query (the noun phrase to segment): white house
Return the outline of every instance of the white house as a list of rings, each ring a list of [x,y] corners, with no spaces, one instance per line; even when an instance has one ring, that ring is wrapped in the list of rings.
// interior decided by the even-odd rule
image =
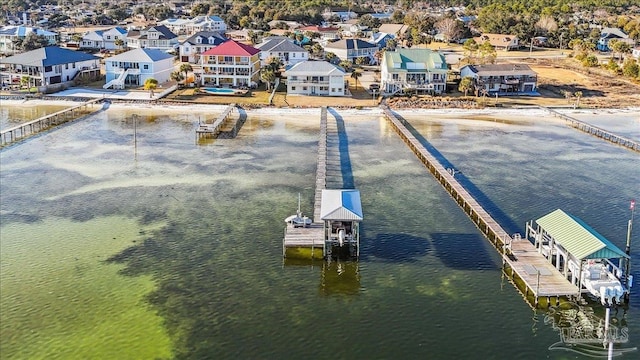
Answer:
[[[140,31],[131,30],[127,35],[127,47],[132,48],[141,48],[158,49],[166,51],[173,50],[178,47],[178,36],[172,32],[165,26],[161,25],[152,26]]]
[[[174,70],[173,61],[173,56],[163,51],[156,49],[140,48],[142,49],[134,49],[112,57],[105,59],[106,84],[102,87],[122,89],[128,86],[142,86],[148,78],[153,78],[157,80],[159,84],[169,81],[171,72]]]
[[[187,33],[187,26],[191,23],[191,19],[179,18],[171,18],[160,21],[158,24],[167,27],[171,32],[182,35]]]
[[[3,79],[7,77],[25,77],[29,78],[30,84],[37,86],[43,86],[71,81],[80,73],[84,71],[95,71],[99,72],[100,66],[99,62],[100,58],[83,52],[66,49],[55,46],[48,46],[8,57],[0,59],[0,63],[5,69],[2,73]]]
[[[640,59],[640,46],[637,46],[632,49],[632,57],[634,57],[636,59]]]
[[[183,62],[188,62],[194,64],[200,63],[201,54],[227,41],[227,38],[221,35],[220,33],[211,31],[200,31],[188,38],[180,44],[179,51],[180,60]]]
[[[227,26],[223,19],[218,16],[199,16],[192,19],[191,22],[186,25],[187,32],[192,34],[201,31],[212,31],[222,33],[226,32]]]
[[[84,34],[81,42],[80,43],[80,48],[103,49],[114,50],[118,48],[115,44],[116,40],[121,39],[123,43],[122,47],[127,44],[127,30],[120,27],[116,27],[106,30],[98,30],[90,31]]]
[[[57,33],[38,28],[21,26],[14,26],[11,25],[0,27],[0,54],[13,54],[20,51],[15,48],[14,42],[18,39],[23,39],[30,33],[34,33],[39,36],[44,36],[48,41],[48,45],[55,45],[57,42]]]
[[[284,66],[293,65],[300,62],[308,60],[309,54],[307,50],[293,43],[293,39],[286,38],[272,38],[265,42],[256,46],[261,51],[260,54],[261,65],[263,66],[266,64],[266,60],[271,57],[278,57]]]
[[[444,56],[440,53],[427,49],[416,49],[398,48],[394,51],[385,51],[382,58],[381,71],[381,86],[382,92],[391,95],[401,92],[414,91],[418,92],[439,94],[445,92],[448,69]]]
[[[358,58],[366,58],[368,62],[374,62],[375,60],[374,53],[379,50],[377,45],[360,39],[343,39],[327,44],[324,48],[326,52],[332,52],[341,60],[345,60],[353,62]]]
[[[532,93],[536,91],[537,83],[537,74],[527,64],[486,64],[484,65],[467,65],[461,68],[460,73],[461,78],[470,77],[474,78],[474,87],[477,93],[486,95],[498,93],[503,94]]]
[[[287,78],[287,94],[311,95],[330,96],[346,96],[348,87],[345,82],[345,72],[339,67],[325,61],[303,61],[292,66],[283,73]]]

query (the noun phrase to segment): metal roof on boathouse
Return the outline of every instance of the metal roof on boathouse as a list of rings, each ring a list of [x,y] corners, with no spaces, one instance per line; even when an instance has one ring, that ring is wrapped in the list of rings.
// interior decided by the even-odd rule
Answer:
[[[578,259],[604,259],[628,257],[624,252],[580,219],[559,209],[554,211],[536,220],[536,223],[559,244],[563,247],[571,254]]]
[[[332,190],[322,189],[322,196],[320,216],[322,220],[344,220],[363,221],[363,215],[360,197],[360,192],[357,190]]]

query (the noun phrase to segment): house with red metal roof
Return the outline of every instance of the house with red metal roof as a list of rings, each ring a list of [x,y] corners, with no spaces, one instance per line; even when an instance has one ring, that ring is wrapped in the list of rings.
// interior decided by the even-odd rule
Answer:
[[[260,50],[251,46],[233,40],[229,40],[214,48],[206,51],[201,54],[201,60],[202,72],[200,75],[202,85],[209,86],[223,86],[236,87],[245,86],[247,87],[256,85],[259,79],[260,65]]]

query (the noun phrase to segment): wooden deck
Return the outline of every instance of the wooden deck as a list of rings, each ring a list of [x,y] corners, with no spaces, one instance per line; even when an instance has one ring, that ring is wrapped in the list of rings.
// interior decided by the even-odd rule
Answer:
[[[295,228],[291,225],[286,225],[283,243],[283,257],[287,247],[311,247],[324,248],[324,225],[320,218],[322,190],[326,188],[327,162],[327,110],[324,106],[321,110],[320,129],[320,137],[318,147],[318,159],[316,177],[316,187],[315,191],[313,223],[307,227],[299,227]]]
[[[204,123],[200,123],[196,129],[196,133],[198,136],[207,135],[212,135],[214,136],[219,134],[221,128],[223,123],[228,119],[236,108],[236,104],[230,104],[220,116],[211,124]]]
[[[100,98],[87,101],[83,103],[39,118],[2,131],[0,133],[0,144],[3,146],[7,145],[53,127],[78,118],[77,114],[83,111],[82,115],[86,115],[93,112],[93,111],[86,113],[87,108],[90,104],[93,108],[93,105],[104,100],[105,99]]]
[[[544,256],[540,254],[532,243],[525,239],[514,240],[483,208],[463,186],[457,181],[452,173],[443,167],[431,153],[414,137],[401,120],[396,117],[387,107],[383,107],[384,115],[405,142],[419,159],[449,193],[475,224],[492,243],[501,254],[505,263],[512,269],[512,276],[514,272],[525,284],[527,288],[525,292],[532,292],[537,302],[537,298],[543,296],[549,297],[570,296],[578,295],[578,288],[574,286],[559,273]]]
[[[549,112],[554,116],[562,118],[573,127],[582,131],[610,142],[627,148],[640,153],[640,143],[638,142],[613,133],[595,126],[591,125],[581,121],[552,109],[540,106],[541,108]]]

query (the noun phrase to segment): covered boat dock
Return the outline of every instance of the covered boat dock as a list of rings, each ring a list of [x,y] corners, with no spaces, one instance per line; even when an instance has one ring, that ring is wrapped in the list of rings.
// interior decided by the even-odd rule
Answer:
[[[534,221],[538,225],[534,228],[533,222],[527,223],[526,230],[526,237],[533,240],[535,246],[561,274],[582,292],[590,293],[599,298],[602,302],[611,304],[611,300],[620,301],[621,295],[628,295],[631,283],[622,270],[623,261],[628,261],[629,256],[615,245],[580,219],[559,209],[558,209]],[[614,259],[619,259],[616,264]]]
[[[359,256],[359,245],[360,239],[359,224],[363,219],[363,215],[359,191],[354,189],[338,189],[332,190],[322,189],[321,214],[321,219],[324,223],[324,245],[323,252],[328,259],[335,248],[342,249],[345,244],[348,248],[350,256]]]

